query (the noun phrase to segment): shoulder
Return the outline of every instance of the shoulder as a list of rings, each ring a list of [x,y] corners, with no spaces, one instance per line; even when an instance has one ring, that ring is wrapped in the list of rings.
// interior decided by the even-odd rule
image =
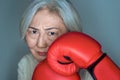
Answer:
[[[23,71],[25,71],[25,72],[30,70],[33,71],[38,62],[37,62],[31,54],[26,54],[28,55],[23,56],[21,60],[20,60],[18,64],[18,68]]]
[[[18,66],[25,66],[23,67],[33,65],[37,64],[37,62],[31,54],[26,54],[28,55],[23,56],[20,61],[19,60]]]
[[[34,70],[34,69],[38,62],[37,62],[31,54],[26,54],[28,55],[23,56],[19,63],[18,64],[18,70],[17,68],[18,74],[18,80],[31,80],[32,74]]]

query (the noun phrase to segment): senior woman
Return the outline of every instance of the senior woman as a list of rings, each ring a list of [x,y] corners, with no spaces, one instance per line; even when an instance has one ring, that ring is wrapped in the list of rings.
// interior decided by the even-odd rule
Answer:
[[[25,55],[20,61],[18,65],[18,80],[31,80],[32,76],[33,73],[36,65],[41,61],[46,58],[47,54],[47,51],[49,47],[55,39],[64,34],[68,32],[75,31],[79,32],[83,31],[81,30],[82,28],[79,15],[76,10],[72,4],[70,0],[34,0],[29,6],[24,13],[22,17],[22,19],[20,25],[20,30],[22,38],[23,39],[25,40],[27,44],[30,51],[30,53]],[[92,78],[87,71],[83,70],[80,74],[82,80],[92,80]]]

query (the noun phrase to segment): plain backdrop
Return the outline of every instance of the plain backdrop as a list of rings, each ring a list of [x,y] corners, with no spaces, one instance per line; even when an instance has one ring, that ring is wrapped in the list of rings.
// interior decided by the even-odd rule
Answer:
[[[73,3],[77,9],[81,17],[82,27],[83,25],[83,31],[93,37],[101,43],[103,51],[107,53],[116,64],[120,67],[120,0],[72,0]],[[21,40],[19,30],[19,26],[20,18],[23,12],[28,5],[32,0],[0,0],[0,80],[17,80],[17,65],[19,61],[23,56],[29,52],[29,51],[26,45],[25,41]]]

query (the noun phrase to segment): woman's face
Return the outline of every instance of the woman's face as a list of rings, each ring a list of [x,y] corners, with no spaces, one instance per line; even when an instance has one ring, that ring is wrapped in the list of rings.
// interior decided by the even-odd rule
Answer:
[[[44,9],[42,10],[37,12],[34,16],[30,24],[26,33],[26,40],[29,48],[31,52],[35,59],[39,61],[44,59],[46,57],[48,49],[52,42],[61,35],[67,32],[67,30],[65,26],[63,21],[62,20],[58,15],[57,13],[52,13],[48,11],[50,10]]]

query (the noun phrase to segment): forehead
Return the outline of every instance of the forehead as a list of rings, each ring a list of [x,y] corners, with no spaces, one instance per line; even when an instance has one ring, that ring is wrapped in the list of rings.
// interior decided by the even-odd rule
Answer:
[[[43,9],[41,10],[40,10],[34,15],[32,20],[30,24],[30,26],[35,27],[33,26],[37,27],[41,26],[48,27],[52,26],[53,27],[57,26],[57,27],[61,26],[65,26],[63,21],[61,17],[59,16],[57,12],[52,12],[47,9]]]
[[[38,20],[36,19],[43,20],[50,20],[62,22],[64,21],[62,19],[57,12],[52,12],[47,9],[43,9],[38,11],[37,11],[35,15],[33,16],[33,20]]]

